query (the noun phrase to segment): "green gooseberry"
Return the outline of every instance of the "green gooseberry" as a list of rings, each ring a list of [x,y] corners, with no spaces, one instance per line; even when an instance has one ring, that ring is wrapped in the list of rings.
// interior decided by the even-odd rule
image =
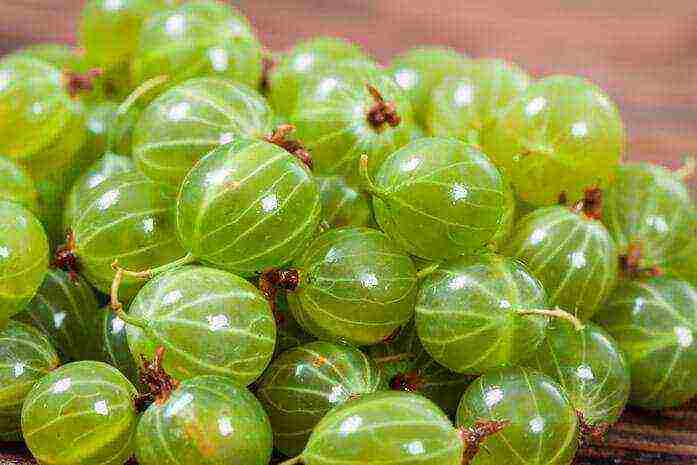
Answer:
[[[140,385],[140,376],[139,365],[131,354],[127,339],[127,324],[114,312],[108,306],[103,308],[98,312],[99,318],[99,325],[98,334],[101,352],[100,360],[105,362],[116,368],[137,387]]]
[[[267,416],[259,402],[249,391],[227,378],[216,376],[199,376],[183,382],[163,400],[153,403],[139,421],[136,437],[136,458],[141,465],[165,465],[184,464],[217,465],[267,465],[271,459],[272,447],[272,430]]]
[[[195,77],[218,76],[245,84],[254,89],[260,84],[262,72],[262,47],[249,22],[239,11],[224,3],[210,0],[193,0],[152,15],[144,24],[138,38],[138,44],[133,54],[132,73],[133,84],[137,85],[155,77],[163,75],[169,76],[172,83],[180,82]]]
[[[496,59],[478,59],[469,62],[457,72],[448,77],[435,87],[424,105],[425,125],[430,135],[441,137],[453,137],[472,144],[481,144],[481,134],[491,130],[502,110],[527,89],[531,82],[531,76],[517,65]]]
[[[388,71],[397,84],[401,87],[408,96],[412,104],[416,120],[422,127],[426,127],[426,114],[432,91],[447,76],[459,74],[468,61],[467,57],[450,48],[434,46],[417,47],[395,57],[391,62]]]
[[[573,461],[579,442],[579,422],[576,413],[563,389],[548,376],[523,368],[496,371],[483,375],[466,390],[458,407],[457,426],[471,427],[481,420],[505,422],[505,427],[495,435],[491,435],[482,442],[482,450],[473,457],[472,465],[498,465],[502,464],[531,465],[569,465]]]
[[[282,55],[277,65],[273,68],[269,81],[269,100],[273,108],[281,115],[290,115],[294,111],[304,83],[317,73],[333,66],[339,62],[351,59],[368,59],[364,51],[359,45],[340,38],[321,36],[298,42],[291,50]]]
[[[287,465],[301,463],[308,465],[344,464],[377,465],[386,464],[461,465],[464,446],[459,434],[445,414],[430,400],[417,394],[393,391],[367,394],[357,399],[344,403],[333,409],[321,420],[312,433],[306,447],[300,455],[280,464]]]
[[[262,138],[271,133],[273,116],[271,110],[262,96],[251,88],[220,78],[197,78],[189,80],[167,90],[153,101],[142,113],[133,131],[133,156],[139,171],[152,179],[178,188],[182,180],[197,161],[212,150],[241,136],[248,138]]]
[[[229,144],[219,147],[200,160],[187,175],[182,185],[177,204],[177,227],[180,241],[190,253],[201,261],[243,276],[251,276],[271,268],[278,268],[287,264],[304,249],[316,230],[319,222],[321,206],[318,185],[305,165],[285,150],[269,142],[244,138],[238,138]]]
[[[444,412],[450,416],[454,415],[461,396],[472,379],[464,375],[453,372],[436,362],[425,350],[418,337],[415,325],[413,320],[399,330],[395,338],[390,338],[379,344],[372,346],[367,349],[370,355],[378,364],[386,381],[391,389],[418,393],[428,398],[439,406]]]
[[[0,156],[0,179],[2,179],[0,186],[0,200],[18,203],[35,214],[39,213],[39,206],[38,193],[33,181],[29,175],[21,166],[17,164],[11,159]]]
[[[274,435],[274,444],[279,451],[288,456],[293,456],[302,452],[315,426],[331,409],[351,399],[383,389],[383,382],[378,368],[372,360],[359,350],[346,344],[318,341],[296,347],[280,355],[269,367],[260,381],[256,394],[269,416]]]
[[[58,355],[48,339],[32,327],[16,321],[10,321],[6,328],[0,331],[0,442],[15,441],[21,441],[21,411],[24,400],[36,382],[59,365]]]
[[[81,204],[108,179],[118,173],[135,171],[135,166],[131,158],[113,153],[114,152],[107,152],[97,161],[84,172],[72,186],[65,200],[63,211],[63,224],[65,229],[68,229],[74,222],[76,218],[80,213]]]
[[[396,329],[410,320],[413,315],[417,291],[417,275],[415,266],[408,255],[396,247],[392,241],[382,232],[366,228],[342,228],[327,231],[315,239],[294,263],[291,272],[294,282],[289,286],[288,299],[294,317],[303,328],[318,338],[328,340],[344,340],[357,345],[368,345],[378,343],[393,333]]]
[[[320,176],[316,178],[320,189],[320,196],[322,207],[320,225],[325,229],[345,227],[369,227],[373,222],[372,208],[370,198],[367,194],[348,184],[345,179],[339,176]]]
[[[427,352],[439,363],[458,373],[478,374],[494,369],[516,366],[532,357],[544,340],[547,323],[546,298],[544,287],[518,262],[498,255],[484,253],[460,258],[443,264],[428,274],[421,283],[416,308],[416,325],[419,338]]]
[[[114,277],[113,262],[118,260],[119,265],[131,269],[139,269],[167,264],[185,254],[177,239],[175,231],[175,193],[169,186],[151,181],[139,173],[131,171],[116,172],[94,189],[77,204],[79,215],[75,217],[70,225],[74,238],[69,247],[78,258],[81,273],[99,290],[108,294]],[[142,279],[126,276],[121,287],[121,296],[128,301],[144,284]]]
[[[88,167],[94,163],[108,151],[108,136],[116,122],[119,105],[111,101],[100,101],[96,103],[86,105],[86,127],[87,133],[86,140],[80,152],[79,168],[81,173]]]
[[[581,199],[586,188],[604,187],[611,182],[614,171],[622,157],[625,145],[625,131],[617,107],[600,88],[580,77],[557,75],[542,79],[532,84],[503,110],[492,127],[480,135],[483,149],[511,180],[519,196],[525,201],[537,206],[552,205],[558,202],[559,196],[563,194],[569,199]]]
[[[48,242],[43,227],[35,216],[19,204],[0,200],[0,330],[4,327],[10,317],[23,311],[34,296],[41,284],[48,268],[48,257],[49,253]]]
[[[315,173],[321,175],[343,175],[352,183],[358,181],[359,158],[364,154],[368,155],[370,172],[375,173],[382,162],[393,152],[408,143],[416,127],[409,99],[387,73],[372,62],[364,60],[345,60],[316,74],[304,84],[296,109],[289,117],[289,122],[297,128],[297,136],[312,154]]]
[[[505,199],[504,202],[504,213],[499,230],[492,236],[487,245],[491,250],[498,252],[507,244],[514,229],[516,223],[520,216],[520,207],[516,200],[515,193],[509,182],[508,184],[508,188],[504,190]]]
[[[584,329],[578,331],[570,323],[563,321],[555,321],[548,326],[546,339],[532,360],[526,363],[530,367],[551,377],[562,387],[574,409],[581,414],[584,422],[601,431],[618,420],[628,400],[631,384],[629,365],[617,342],[602,328],[592,323],[586,323]]]
[[[373,196],[373,204],[376,220],[381,227],[394,241],[411,254],[428,260],[439,261],[456,257],[480,248],[489,242],[503,229],[507,227],[507,215],[512,207],[508,186],[498,171],[482,152],[455,139],[425,138],[411,143],[391,155],[380,168],[373,184],[365,169],[365,157],[362,164],[365,183]]]
[[[257,289],[245,280],[225,271],[199,266],[181,266],[160,274],[147,283],[134,299],[127,314],[119,309],[119,317],[127,323],[127,339],[132,355],[138,363],[142,357],[153,359],[160,345],[169,352],[162,365],[174,379],[183,380],[203,375],[215,375],[226,376],[241,385],[249,384],[259,377],[270,361],[273,354],[276,337],[274,318],[267,301]]]
[[[86,360],[100,360],[100,344],[97,333],[100,326],[99,303],[93,290],[83,277],[58,269],[49,269],[40,288],[23,313],[19,314],[16,318],[38,329],[49,339],[60,355],[63,362]]]
[[[102,362],[80,361],[62,366],[41,379],[26,397],[22,410],[21,424],[24,439],[31,453],[41,465],[122,465],[134,451],[134,441],[137,423],[137,414],[134,401],[137,392],[133,385],[116,369]]]
[[[40,60],[48,63],[59,69],[80,72],[84,72],[88,70],[87,66],[82,55],[82,51],[72,46],[64,44],[47,42],[45,43],[37,43],[24,47],[15,53],[19,55]]]
[[[548,305],[562,307],[583,321],[588,320],[601,308],[604,301],[614,289],[618,276],[617,248],[614,241],[605,227],[592,213],[583,211],[581,207],[550,206],[538,209],[523,218],[517,223],[511,236],[503,247],[503,253],[519,260],[525,264],[532,275],[540,280],[548,294]]]
[[[632,386],[629,403],[643,408],[659,410],[678,406],[697,395],[697,290],[687,282],[666,277],[653,277],[648,279],[627,281],[621,283],[605,304],[606,308],[595,319],[610,332],[624,352],[629,362],[632,379]]]
[[[604,202],[602,219],[617,243],[620,255],[623,259],[623,275],[627,277],[635,277],[644,270],[656,270],[688,281],[697,286],[697,263],[694,258],[697,254],[696,242],[694,236],[697,229],[697,210],[685,184],[678,175],[662,167],[646,163],[629,163],[618,166],[614,183],[604,193]]]

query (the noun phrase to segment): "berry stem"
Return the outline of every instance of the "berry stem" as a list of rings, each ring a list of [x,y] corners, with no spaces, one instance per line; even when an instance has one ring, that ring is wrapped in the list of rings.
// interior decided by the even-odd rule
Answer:
[[[402,353],[398,354],[389,356],[381,357],[373,359],[376,364],[383,364],[388,363],[397,362],[410,359],[414,357],[414,353]]]
[[[379,91],[375,87],[370,84],[366,84],[366,88],[373,98],[375,102],[373,106],[369,110],[366,117],[370,125],[378,132],[382,130],[387,123],[390,127],[397,127],[401,122],[401,118],[397,112],[396,105],[392,102],[386,102]]]
[[[682,167],[675,171],[675,173],[680,179],[685,180],[692,178],[697,170],[697,157],[693,156],[687,156]]]
[[[280,463],[279,465],[294,465],[303,463],[303,460],[302,455],[300,455]]]
[[[103,75],[103,71],[99,68],[93,68],[84,73],[80,73],[69,70],[64,72],[65,87],[70,97],[74,99],[80,96],[81,93],[86,92],[91,92],[95,89],[93,80]]]
[[[582,322],[578,318],[571,314],[557,307],[553,309],[523,309],[516,311],[522,315],[539,315],[546,316],[552,318],[556,318],[563,319],[571,323],[577,331],[582,331],[585,327]]]
[[[164,369],[162,365],[165,352],[165,348],[161,346],[155,350],[155,354],[153,360],[149,361],[141,354],[140,380],[142,385],[147,388],[147,391],[135,399],[136,406],[139,412],[145,411],[153,402],[159,405],[164,404],[169,398],[174,390],[179,387],[179,382],[171,377]]]
[[[368,171],[369,158],[367,154],[363,154],[360,159],[359,170],[359,175],[362,180],[364,185],[363,187],[367,192],[376,197],[384,201],[388,201],[389,197],[384,191],[376,186],[370,177],[369,170]]]
[[[463,443],[464,447],[461,465],[469,465],[479,451],[482,443],[486,438],[499,432],[509,425],[510,421],[486,420],[478,420],[470,427],[458,429],[458,433]]]
[[[299,141],[288,139],[288,135],[296,130],[295,126],[288,124],[280,124],[271,134],[264,139],[270,143],[278,146],[285,150],[302,162],[311,170],[313,166],[313,161],[311,155]]]
[[[419,281],[430,275],[436,271],[440,267],[440,263],[435,263],[423,268],[417,272],[417,278]]]

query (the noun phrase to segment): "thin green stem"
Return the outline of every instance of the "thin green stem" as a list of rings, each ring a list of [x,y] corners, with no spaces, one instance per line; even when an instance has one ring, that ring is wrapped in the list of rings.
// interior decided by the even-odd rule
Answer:
[[[524,309],[518,310],[518,313],[524,315],[537,315],[546,316],[552,318],[564,319],[572,324],[577,331],[582,331],[585,327],[579,319],[573,315],[557,307],[553,309]]]
[[[383,364],[388,363],[397,362],[410,359],[414,357],[414,353],[403,353],[390,356],[380,357],[372,360],[377,364]]]
[[[369,159],[367,154],[363,154],[360,159],[359,170],[359,175],[363,182],[363,187],[367,192],[376,197],[384,201],[389,200],[389,196],[381,189],[377,186],[374,183],[370,177],[368,169],[368,165]]]
[[[423,268],[417,272],[417,280],[421,280],[435,272],[440,266],[441,264],[439,263],[435,263]]]
[[[279,465],[294,465],[303,463],[303,460],[302,455],[300,455],[280,463]]]

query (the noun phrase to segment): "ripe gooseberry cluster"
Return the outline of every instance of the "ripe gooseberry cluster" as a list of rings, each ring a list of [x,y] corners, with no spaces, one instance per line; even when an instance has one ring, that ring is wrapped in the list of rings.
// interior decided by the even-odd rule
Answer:
[[[269,464],[274,456],[284,464],[569,465],[581,441],[596,439],[619,418],[627,403],[660,411],[697,396],[697,211],[684,183],[693,166],[674,172],[653,165],[624,163],[625,133],[617,108],[603,91],[583,78],[568,76],[533,77],[517,65],[494,59],[473,59],[445,47],[415,48],[382,67],[356,44],[326,36],[307,40],[278,56],[267,53],[243,14],[215,0],[89,0],[81,20],[79,49],[49,44],[29,47],[0,60],[0,441],[24,441],[41,465],[120,465],[132,458],[142,465]]]

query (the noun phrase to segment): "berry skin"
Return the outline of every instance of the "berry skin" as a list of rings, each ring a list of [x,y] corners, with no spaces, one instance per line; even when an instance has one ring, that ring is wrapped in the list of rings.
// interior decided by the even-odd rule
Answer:
[[[248,391],[227,378],[216,376],[199,376],[181,383],[168,399],[161,403],[156,402],[150,406],[139,422],[136,438],[136,457],[140,465],[170,465],[189,464],[212,465],[268,465],[272,450],[272,431],[266,414],[256,398]]]
[[[319,221],[321,208],[318,185],[305,165],[282,148],[264,141],[239,138],[234,141],[211,152],[197,163],[184,180],[177,203],[177,228],[181,242],[188,251],[201,261],[243,276],[252,276],[267,270],[284,266],[300,253],[315,232]]]
[[[2,179],[2,184],[0,184],[0,201],[16,202],[35,214],[39,213],[38,193],[33,181],[27,172],[19,165],[7,158],[0,157],[0,179]]]
[[[424,138],[411,143],[391,155],[380,168],[374,182],[369,188],[373,196],[373,204],[376,220],[381,227],[394,241],[411,254],[428,260],[439,261],[456,257],[473,251],[488,243],[503,229],[507,227],[507,215],[512,207],[508,186],[499,172],[479,150],[454,139]]]
[[[294,317],[303,328],[318,338],[326,340],[344,340],[357,345],[368,345],[378,343],[412,318],[417,290],[417,279],[416,270],[409,256],[394,246],[387,236],[381,232],[366,228],[344,228],[328,231],[315,239],[294,263],[300,278],[296,289],[288,291],[288,300]]]
[[[622,157],[625,146],[625,130],[616,106],[598,87],[581,78],[559,75],[545,78],[531,85],[501,113],[496,124],[488,131],[482,133],[482,148],[510,179],[521,199],[536,206],[554,205],[563,192],[572,203],[582,198],[585,189],[596,187],[604,188],[611,182],[615,169]]]
[[[678,406],[697,395],[697,304],[697,290],[686,282],[664,277],[656,277],[623,282],[608,299],[605,310],[595,318],[615,339],[626,355],[632,376],[632,390],[629,404],[649,409],[659,410]]]
[[[422,281],[416,308],[416,326],[419,337],[425,349],[437,361],[455,372],[467,374],[479,374],[494,369],[515,366],[531,358],[544,339],[547,322],[543,316],[522,314],[522,311],[544,308],[546,303],[545,291],[539,281],[530,275],[519,262],[492,254],[467,256],[444,264]]]
[[[377,367],[365,354],[349,345],[345,344],[318,341],[296,347],[284,353],[270,365],[259,384],[257,395],[268,414],[273,428],[276,448],[289,457],[301,453],[314,427],[331,409],[354,398],[383,389],[384,384]]]
[[[0,332],[0,387],[0,442],[21,441],[21,409],[25,398],[36,382],[59,365],[58,355],[48,339],[32,327],[16,321],[10,321],[7,327]]]
[[[128,314],[119,313],[120,318],[128,323],[127,340],[136,363],[140,364],[142,357],[151,360],[161,345],[169,351],[163,362],[164,369],[178,381],[204,375],[226,376],[240,385],[248,385],[261,375],[272,357],[276,338],[275,322],[267,301],[257,289],[243,279],[224,271],[198,266],[183,266],[164,273],[149,281],[132,302]]]
[[[0,330],[5,326],[10,317],[23,311],[39,288],[48,268],[48,242],[43,228],[36,217],[29,211],[20,205],[12,202],[0,201]]]
[[[488,372],[472,383],[463,395],[457,414],[457,425],[461,427],[472,427],[477,421],[486,420],[504,421],[506,425],[498,433],[487,438],[482,444],[482,450],[475,455],[472,465],[528,464],[537,465],[570,465],[578,448],[579,426],[577,415],[563,389],[547,376],[522,368]]]
[[[241,137],[259,139],[271,133],[273,115],[263,97],[251,88],[219,78],[197,78],[189,80],[169,89],[158,97],[143,111],[133,131],[133,156],[138,170],[151,179],[178,188],[185,176],[197,161],[214,149]]]
[[[447,76],[460,73],[469,60],[463,55],[449,48],[430,46],[432,47],[417,47],[397,56],[391,61],[388,71],[397,84],[401,87],[408,96],[412,104],[416,119],[421,126],[425,126],[426,113],[433,89]]]
[[[25,400],[22,411],[22,432],[28,448],[40,464],[71,465],[122,465],[134,451],[134,439],[138,420],[134,402],[137,391],[129,381],[113,367],[100,362],[81,361],[64,365],[41,379],[34,387]]]
[[[355,227],[369,227],[373,222],[373,216],[370,198],[367,194],[348,184],[343,178],[335,176],[316,177],[320,188],[320,196],[322,203],[322,209],[320,226],[326,228]]]
[[[588,320],[602,308],[602,304],[615,287],[618,275],[617,249],[614,241],[602,223],[584,214],[562,206],[553,206],[538,209],[523,218],[517,223],[511,236],[503,247],[503,253],[519,260],[526,265],[531,274],[540,280],[549,295],[549,305],[563,308],[582,320]]]
[[[108,306],[100,309],[97,313],[99,320],[99,326],[97,335],[100,345],[101,353],[99,359],[107,363],[116,368],[133,383],[134,386],[139,387],[140,383],[139,372],[139,367],[142,363],[137,363],[131,353],[128,345],[127,336],[127,324]]]

